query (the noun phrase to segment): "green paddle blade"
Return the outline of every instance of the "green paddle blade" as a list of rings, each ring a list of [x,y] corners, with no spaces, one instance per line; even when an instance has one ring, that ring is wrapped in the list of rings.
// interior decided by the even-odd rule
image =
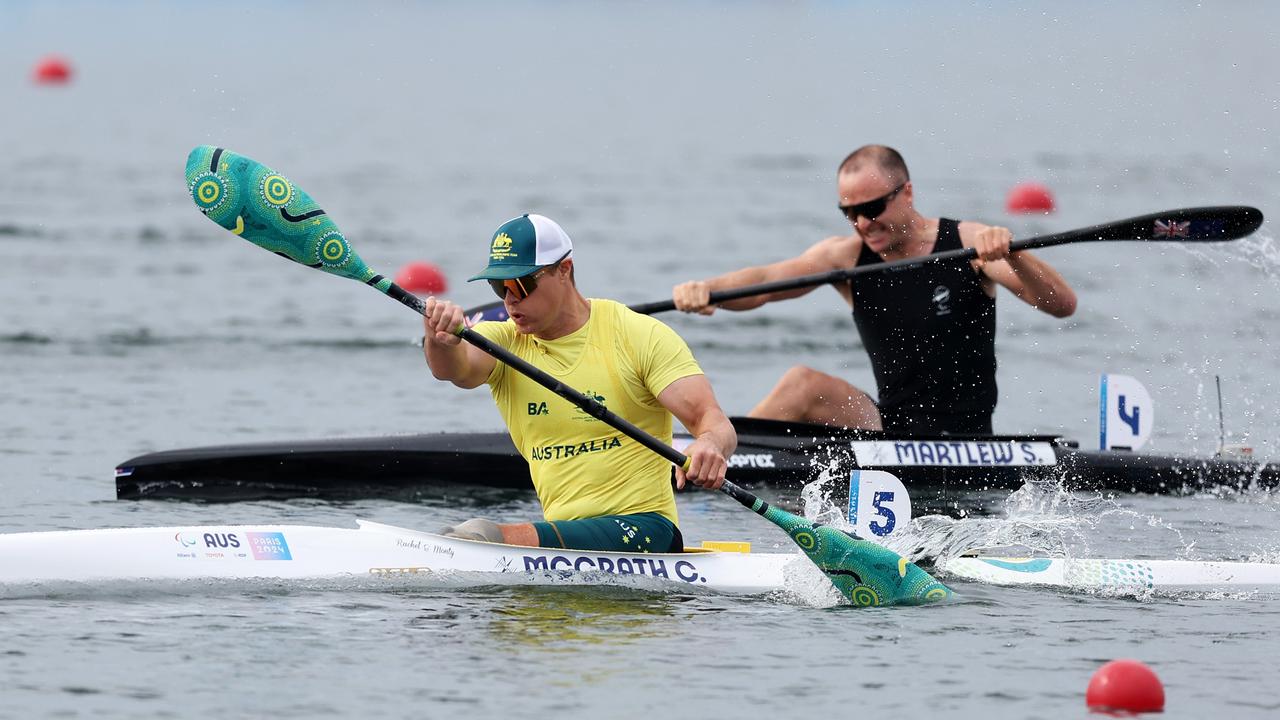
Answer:
[[[783,529],[802,550],[827,576],[834,585],[853,605],[861,607],[885,605],[916,605],[936,602],[952,598],[952,591],[916,565],[889,549],[868,541],[856,539],[840,531],[826,526],[815,526],[803,518],[769,505],[762,515]]]
[[[224,228],[265,249],[304,265],[371,285],[386,293],[392,282],[371,270],[350,246],[345,237],[325,212],[309,195],[282,175],[249,158],[221,148],[206,145],[195,148],[187,159],[186,178],[191,196],[197,207],[210,219]]]

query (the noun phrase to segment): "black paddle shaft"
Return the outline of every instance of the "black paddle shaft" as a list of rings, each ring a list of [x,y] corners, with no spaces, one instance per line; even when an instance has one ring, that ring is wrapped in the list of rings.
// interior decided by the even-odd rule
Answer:
[[[1243,206],[1219,206],[1171,210],[1060,233],[1018,240],[1011,243],[1010,252],[1079,242],[1108,241],[1137,241],[1214,242],[1238,239],[1254,232],[1263,222],[1263,214],[1255,208]],[[901,271],[931,262],[958,258],[973,259],[978,255],[974,248],[964,248],[928,255],[845,269],[714,292],[710,296],[710,304],[714,305],[737,299],[802,288],[842,282],[864,273]],[[633,311],[643,314],[652,314],[677,309],[673,300],[630,305]]]

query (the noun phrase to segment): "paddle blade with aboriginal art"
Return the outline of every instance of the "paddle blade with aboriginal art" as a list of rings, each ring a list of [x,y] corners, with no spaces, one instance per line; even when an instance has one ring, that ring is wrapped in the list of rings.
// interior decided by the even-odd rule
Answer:
[[[757,499],[762,506],[757,512],[783,529],[853,605],[861,607],[888,605],[918,605],[942,601],[952,597],[952,591],[916,565],[891,550],[869,541],[856,539],[834,528],[814,525],[803,518],[779,509]]]
[[[388,292],[392,281],[374,273],[353,250],[345,237],[325,212],[303,191],[282,175],[251,159],[222,148],[207,145],[195,148],[187,159],[186,178],[190,194],[197,207],[214,222],[260,247],[307,266],[372,285],[383,292]]]

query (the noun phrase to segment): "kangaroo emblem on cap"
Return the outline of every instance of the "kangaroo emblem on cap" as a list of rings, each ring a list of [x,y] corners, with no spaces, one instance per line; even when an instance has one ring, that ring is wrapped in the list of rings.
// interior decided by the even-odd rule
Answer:
[[[491,247],[491,258],[499,260],[503,259],[512,255],[511,249],[512,245],[512,239],[505,233],[501,233],[494,237]]]

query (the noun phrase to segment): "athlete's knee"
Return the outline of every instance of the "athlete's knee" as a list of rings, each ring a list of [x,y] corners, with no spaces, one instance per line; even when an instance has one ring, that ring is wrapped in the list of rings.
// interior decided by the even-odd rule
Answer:
[[[796,365],[787,370],[779,381],[778,386],[789,391],[810,394],[818,388],[827,376],[823,373],[806,366]]]
[[[495,522],[481,518],[473,518],[455,526],[443,528],[441,535],[463,539],[496,543],[504,543],[504,537],[501,527]]]

